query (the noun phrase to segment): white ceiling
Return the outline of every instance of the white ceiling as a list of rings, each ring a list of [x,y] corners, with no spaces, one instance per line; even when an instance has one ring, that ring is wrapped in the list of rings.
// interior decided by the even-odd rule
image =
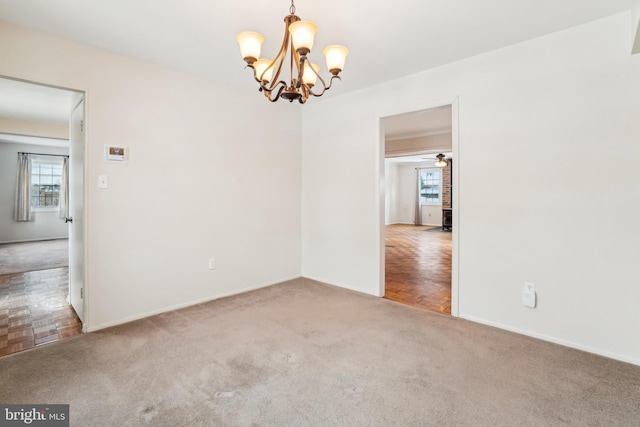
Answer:
[[[324,66],[320,49],[329,44],[343,44],[351,50],[340,82],[331,90],[332,94],[348,92],[554,32],[631,9],[630,0],[407,0],[402,2],[361,0],[326,0],[320,1],[298,0],[296,13],[304,20],[315,22],[319,27],[311,59]],[[257,90],[249,70],[245,70],[235,39],[237,32],[252,30],[264,34],[263,56],[274,56],[281,42],[284,29],[283,18],[289,13],[290,2],[285,0],[257,1],[253,0],[0,0],[0,19],[205,77],[230,86]]]
[[[387,141],[399,140],[404,139],[445,133],[451,132],[452,126],[452,117],[451,106],[436,108],[384,118],[384,123],[385,137]]]
[[[319,27],[311,59],[324,66],[320,49],[329,44],[344,44],[351,50],[341,78],[325,96],[335,96],[554,32],[631,9],[630,0],[408,0],[400,3],[378,0],[328,0],[318,1],[298,0],[296,14],[303,19],[315,22]],[[235,36],[239,32],[249,30],[258,31],[266,37],[261,56],[274,56],[281,42],[284,29],[283,17],[289,12],[290,1],[218,0],[0,0],[0,19],[6,21],[204,77],[239,89],[256,90],[255,83],[240,56]],[[67,119],[70,93],[40,86],[28,87],[0,78],[0,115],[51,120]],[[433,133],[443,130],[443,111],[430,111],[428,119],[420,113],[388,119],[385,123],[388,138],[396,138]]]
[[[68,122],[73,102],[78,96],[76,92],[45,86],[32,84],[16,80],[0,78],[0,117],[7,117],[24,120],[32,120],[62,123]]]

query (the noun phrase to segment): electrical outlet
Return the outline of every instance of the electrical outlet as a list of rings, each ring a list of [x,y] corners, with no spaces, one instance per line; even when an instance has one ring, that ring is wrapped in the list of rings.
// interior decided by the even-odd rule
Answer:
[[[210,258],[209,261],[209,269],[212,270],[216,268],[216,262],[215,258]]]
[[[522,301],[524,306],[532,308],[536,308],[536,299],[535,284],[532,282],[525,282],[525,287],[523,293]]]
[[[530,291],[524,290],[522,298],[522,302],[525,307],[534,308],[536,307],[536,293],[532,291]]]

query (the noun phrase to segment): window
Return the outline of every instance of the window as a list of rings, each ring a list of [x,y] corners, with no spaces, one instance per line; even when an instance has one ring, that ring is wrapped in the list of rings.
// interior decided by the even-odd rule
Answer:
[[[32,162],[31,183],[30,192],[31,206],[37,208],[58,207],[59,203],[59,198],[62,180],[62,161],[60,158],[46,157],[33,157]]]
[[[442,168],[425,168],[420,170],[420,205],[433,204],[441,204],[441,188]]]

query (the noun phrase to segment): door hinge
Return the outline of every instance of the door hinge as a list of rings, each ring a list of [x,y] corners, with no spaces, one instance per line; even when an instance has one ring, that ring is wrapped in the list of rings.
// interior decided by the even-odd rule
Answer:
[[[80,288],[80,298],[83,299],[84,297],[84,288]]]
[[[83,133],[84,129],[84,120],[80,120],[80,129]]]

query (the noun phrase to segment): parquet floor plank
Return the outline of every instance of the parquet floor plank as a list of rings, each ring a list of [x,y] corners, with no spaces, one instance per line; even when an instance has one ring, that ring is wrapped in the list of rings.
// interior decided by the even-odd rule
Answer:
[[[6,355],[80,334],[82,326],[80,321],[72,307],[67,303],[68,283],[68,267],[50,269],[12,274],[0,275],[0,356]]]
[[[451,232],[435,231],[426,231],[435,227],[396,224],[386,226],[385,247],[385,298],[416,307],[447,314],[451,314]]]

